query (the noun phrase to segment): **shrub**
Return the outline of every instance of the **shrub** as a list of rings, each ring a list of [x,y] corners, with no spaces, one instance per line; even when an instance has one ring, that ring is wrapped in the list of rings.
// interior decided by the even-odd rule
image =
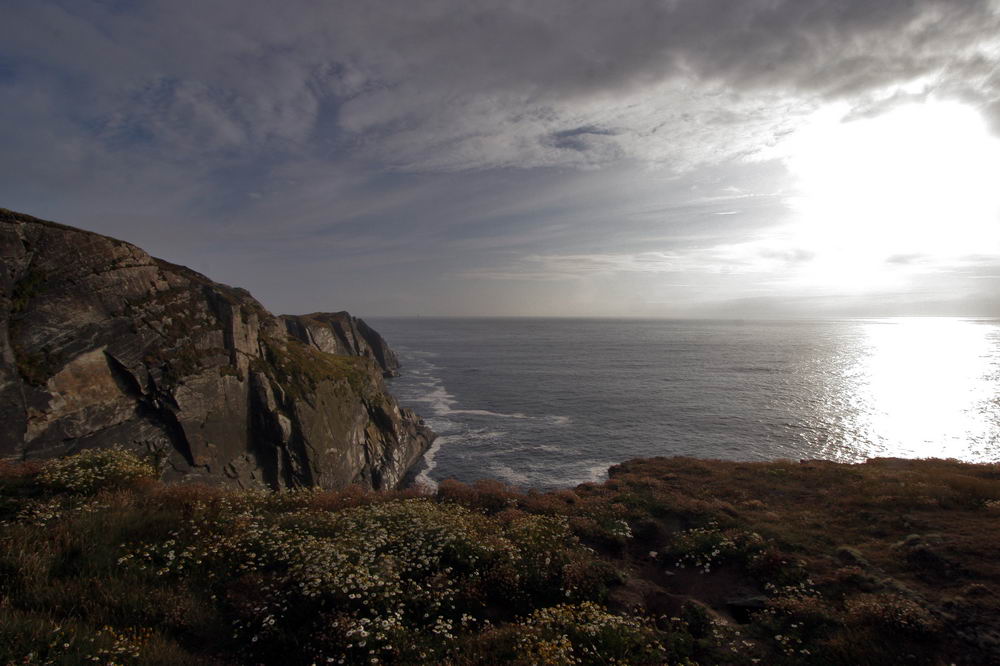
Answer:
[[[707,527],[695,528],[681,532],[674,536],[664,553],[668,559],[672,559],[677,568],[691,567],[705,574],[727,562],[749,568],[765,551],[765,542],[758,533],[735,529],[720,530],[716,523],[710,523]]]
[[[801,659],[808,657],[815,642],[830,633],[838,624],[833,610],[823,598],[806,590],[799,589],[791,592],[783,590],[779,596],[769,600],[767,608],[756,615],[756,632],[764,639],[770,641],[777,650],[786,656]]]
[[[886,630],[918,636],[937,630],[940,624],[925,608],[910,600],[893,594],[864,594],[847,601],[846,606],[848,620],[857,625],[873,625]]]
[[[253,492],[194,506],[191,521],[162,541],[130,550],[121,559],[162,576],[204,579],[228,610],[236,637],[245,643],[252,658],[267,660],[299,651],[307,660],[405,660],[416,645],[423,654],[443,658],[458,635],[479,623],[486,607],[532,608],[573,595],[590,593],[573,587],[576,582],[600,577],[601,572],[584,571],[590,554],[577,544],[563,518],[512,513],[492,518],[451,503],[436,503],[426,498],[377,503],[330,512],[298,507],[308,494],[295,492],[282,499],[278,493],[255,498]]]
[[[579,604],[564,604],[535,611],[519,625],[523,633],[517,643],[517,652],[521,662],[529,664],[605,664],[611,663],[636,664],[667,664],[667,656],[656,630],[639,618],[614,615],[594,603],[584,602]]]
[[[151,479],[157,477],[157,472],[153,465],[141,458],[133,452],[118,447],[107,449],[89,449],[68,457],[53,460],[46,463],[37,477],[37,482],[46,489],[82,494],[92,494],[104,489],[126,486],[140,479]]]

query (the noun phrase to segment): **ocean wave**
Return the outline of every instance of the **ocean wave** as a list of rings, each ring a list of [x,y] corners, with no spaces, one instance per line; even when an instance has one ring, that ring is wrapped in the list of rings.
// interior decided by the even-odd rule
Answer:
[[[495,477],[500,479],[512,485],[519,486],[525,486],[529,484],[531,480],[527,474],[520,472],[505,464],[495,462],[490,464],[489,468]]]
[[[592,482],[602,481],[608,477],[608,469],[621,461],[611,461],[609,460],[587,468],[587,481]]]
[[[509,414],[477,409],[458,409],[456,410],[452,410],[448,413],[455,414],[477,416],[483,416],[500,418],[523,419],[531,418],[523,413],[513,413]]]
[[[592,464],[562,466],[539,478],[534,479],[533,488],[561,488],[572,487],[584,483],[598,483],[604,481],[608,478],[608,469],[621,461],[614,460],[599,461],[587,461]]]
[[[452,441],[452,437],[445,435],[443,436],[439,435],[434,441],[431,446],[423,455],[424,466],[414,480],[415,485],[424,486],[432,490],[436,490],[438,486],[437,481],[431,478],[430,474],[437,466],[436,457],[438,453],[443,445]]]
[[[480,430],[474,430],[469,432],[470,436],[479,439],[489,440],[502,438],[507,435],[506,431],[482,429]]]
[[[428,404],[437,416],[463,415],[468,416],[480,416],[498,418],[523,419],[531,418],[527,415],[519,412],[511,413],[503,413],[480,409],[458,409],[454,407],[456,400],[454,395],[448,392],[438,379],[432,382],[421,382],[420,385],[432,388],[422,395],[412,398],[413,401]]]
[[[455,401],[454,396],[448,392],[438,381],[432,385],[432,390],[412,399],[416,402],[429,404],[436,415],[443,416],[453,413],[452,406]]]

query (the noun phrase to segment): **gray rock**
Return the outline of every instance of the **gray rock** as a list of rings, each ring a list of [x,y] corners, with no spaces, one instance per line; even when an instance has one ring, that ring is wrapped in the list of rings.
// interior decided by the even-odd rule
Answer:
[[[283,315],[279,318],[284,322],[289,335],[304,343],[331,354],[354,355],[374,359],[386,377],[397,376],[400,365],[395,354],[382,337],[362,320],[352,316],[345,311],[331,313],[315,313],[301,316]]]
[[[244,290],[217,283],[189,269],[154,258],[135,246],[118,240],[0,209],[0,459],[50,458],[85,448],[117,445],[158,454],[165,481],[192,480],[249,487],[317,486],[337,489],[356,482],[371,488],[395,488],[435,437],[414,412],[401,409],[386,391],[382,378],[394,374],[400,364],[379,334],[347,312],[275,317]]]

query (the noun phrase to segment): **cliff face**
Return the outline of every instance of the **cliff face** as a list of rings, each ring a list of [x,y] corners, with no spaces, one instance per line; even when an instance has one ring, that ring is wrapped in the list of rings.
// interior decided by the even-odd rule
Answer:
[[[165,480],[189,479],[251,487],[319,486],[334,489],[356,482],[372,488],[395,488],[434,436],[411,410],[401,409],[385,389],[381,376],[394,374],[399,363],[382,338],[359,319],[343,313],[274,317],[244,290],[216,283],[193,271],[154,258],[129,243],[0,209],[0,458],[28,459],[58,456],[83,448],[117,445],[158,454]]]
[[[279,318],[283,321],[289,335],[302,342],[330,354],[362,356],[374,360],[382,370],[384,377],[398,376],[399,362],[394,353],[382,337],[362,320],[342,311],[335,313],[315,313],[301,316],[283,315]]]

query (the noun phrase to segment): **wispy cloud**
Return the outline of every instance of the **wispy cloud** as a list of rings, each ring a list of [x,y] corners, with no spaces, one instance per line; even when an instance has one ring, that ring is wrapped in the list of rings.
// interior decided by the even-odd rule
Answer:
[[[503,280],[565,280],[620,273],[671,273],[740,275],[744,274],[779,273],[785,268],[811,261],[815,255],[813,251],[801,248],[776,249],[763,241],[675,251],[652,251],[624,254],[571,254],[531,255],[518,259],[516,263],[503,270],[488,268],[467,271],[463,277]]]

